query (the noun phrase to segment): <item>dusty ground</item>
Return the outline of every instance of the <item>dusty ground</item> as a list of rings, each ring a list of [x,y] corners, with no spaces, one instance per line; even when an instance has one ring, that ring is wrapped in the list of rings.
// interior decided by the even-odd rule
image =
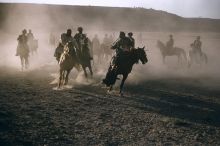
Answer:
[[[50,74],[56,71],[49,67],[40,68],[32,71],[22,72],[13,68],[1,67],[0,72],[0,81],[1,85],[0,96],[0,145],[25,145],[29,146],[34,145],[46,145],[50,146],[63,145],[107,145],[111,146],[124,145],[220,145],[220,87],[208,88],[204,86],[200,86],[201,79],[188,78],[152,79],[137,85],[126,84],[125,97],[106,94],[106,89],[101,88],[101,85],[95,84],[88,85],[76,84],[71,88],[67,88],[64,90],[53,90],[55,84],[50,84],[54,79]]]

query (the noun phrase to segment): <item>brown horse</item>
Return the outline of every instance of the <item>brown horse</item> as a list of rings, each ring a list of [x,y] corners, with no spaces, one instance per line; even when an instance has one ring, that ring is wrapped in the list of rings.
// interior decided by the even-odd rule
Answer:
[[[29,49],[27,45],[25,44],[21,44],[19,43],[17,47],[17,51],[18,49],[17,53],[20,57],[21,62],[21,66],[22,72],[24,69],[28,69],[29,65]]]
[[[116,81],[118,75],[123,75],[123,78],[120,85],[120,94],[123,95],[123,92],[122,92],[125,81],[127,79],[128,75],[131,71],[134,64],[137,63],[138,63],[139,60],[144,64],[148,62],[147,56],[145,51],[143,46],[143,48],[140,48],[134,49],[129,52],[122,54],[119,60],[119,64],[117,68],[112,68],[112,63],[111,63],[107,73],[105,79],[103,79],[103,83],[107,85],[106,86],[110,87],[109,90],[110,92],[112,89],[112,88]]]
[[[58,88],[59,88],[63,85],[67,85],[68,81],[68,77],[70,72],[73,68],[74,66],[79,72],[80,68],[76,54],[75,48],[76,46],[77,45],[73,42],[68,42],[64,47],[64,51],[61,55],[59,62],[60,67],[59,74],[59,79]]]
[[[169,51],[169,50],[165,45],[164,43],[158,40],[157,43],[157,45],[161,52],[163,59],[163,63],[165,63],[165,60],[166,56],[177,56],[178,58],[178,63],[181,63],[183,60],[184,58],[184,61],[187,61],[187,58],[185,50],[181,48],[175,47],[171,50],[173,51]]]

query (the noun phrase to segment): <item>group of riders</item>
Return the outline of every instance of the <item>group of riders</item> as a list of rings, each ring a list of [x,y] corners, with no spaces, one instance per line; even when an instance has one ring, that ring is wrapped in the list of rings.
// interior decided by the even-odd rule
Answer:
[[[108,77],[112,76],[112,72],[115,73],[120,69],[124,67],[121,66],[126,66],[126,60],[128,61],[132,56],[131,54],[133,53],[133,64],[131,63],[128,68],[127,73],[131,73],[130,72],[134,63],[137,63],[140,59],[144,65],[147,61],[146,54],[143,48],[135,48],[135,40],[131,31],[126,36],[125,32],[121,31],[117,40],[114,43],[114,39],[112,35],[109,36],[106,34],[103,40],[103,43],[101,44],[97,35],[91,41],[83,31],[83,27],[78,27],[77,30],[78,32],[72,37],[72,29],[67,29],[66,33],[62,33],[58,45],[55,50],[54,56],[60,65],[65,61],[65,55],[72,51],[69,55],[75,58],[76,62],[81,65],[85,73],[86,78],[87,76],[84,67],[89,67],[91,75],[92,75],[91,63],[89,66],[85,66],[85,59],[90,63],[93,58],[93,50],[95,51],[104,50],[105,46],[109,50],[115,50],[115,55],[112,57],[108,71],[104,80],[103,78],[103,83],[108,84],[109,82]],[[22,54],[29,54],[30,50],[33,46],[34,36],[30,29],[28,33],[25,28],[21,33],[18,38],[18,45],[17,49],[16,56],[22,56]],[[191,44],[192,52],[196,54],[203,54],[201,49],[202,43],[200,40],[200,36],[198,36],[195,41]],[[167,48],[168,52],[172,52],[175,48],[174,47],[174,40],[172,35],[169,35],[169,39],[167,42],[165,47]],[[28,58],[25,64],[27,68],[28,65]],[[118,78],[116,74],[115,79]],[[122,83],[122,87],[123,85],[125,83]],[[84,66],[83,64],[84,61]],[[125,62],[123,63],[120,62]]]
[[[83,34],[83,29],[82,27],[78,27],[78,33],[76,33],[73,37],[72,35],[72,31],[71,29],[67,29],[67,32],[61,34],[61,38],[57,48],[56,48],[54,56],[55,56],[58,62],[59,62],[61,54],[62,54],[64,50],[64,45],[65,47],[66,43],[71,42],[75,45],[74,46],[79,62],[82,55],[87,56],[88,56],[91,61],[93,58],[92,53],[91,55],[92,49],[99,50],[98,48],[102,49],[101,48],[101,44],[97,35],[95,35],[91,42],[84,32]],[[102,43],[109,47],[108,48],[109,50],[111,49],[116,50],[116,54],[113,56],[112,61],[113,67],[117,67],[119,58],[125,53],[135,48],[135,40],[133,37],[133,33],[131,32],[128,33],[128,36],[126,36],[124,32],[120,32],[119,37],[114,43],[113,41],[113,37],[111,34],[108,38],[108,36],[106,33]]]
[[[197,36],[195,41],[194,39],[194,42],[190,44],[191,48],[192,48],[192,52],[195,54],[197,54],[201,56],[202,54],[202,49],[201,51],[202,45],[202,43],[200,39],[200,36]],[[166,46],[169,52],[173,52],[174,46],[174,41],[172,33],[170,36],[169,34],[169,39],[166,44]]]

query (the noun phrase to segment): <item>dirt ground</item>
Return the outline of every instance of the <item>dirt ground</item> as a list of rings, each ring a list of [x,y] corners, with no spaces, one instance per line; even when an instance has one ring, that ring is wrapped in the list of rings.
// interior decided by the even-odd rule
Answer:
[[[200,84],[206,80],[211,80],[211,78],[200,79],[187,77],[178,78],[150,79],[135,85],[128,82],[125,88],[125,96],[121,97],[115,93],[107,94],[106,89],[99,84],[81,84],[77,83],[62,90],[54,90],[55,84],[51,84],[54,78],[51,74],[57,72],[54,68],[49,66],[45,66],[34,70],[23,72],[13,68],[5,67],[0,68],[0,134],[0,145],[5,146],[10,145],[14,146],[25,145],[29,146],[34,145],[48,146],[73,145],[105,145],[109,146],[126,145],[205,145],[220,145],[220,87],[209,88]],[[70,82],[70,85],[74,83]]]

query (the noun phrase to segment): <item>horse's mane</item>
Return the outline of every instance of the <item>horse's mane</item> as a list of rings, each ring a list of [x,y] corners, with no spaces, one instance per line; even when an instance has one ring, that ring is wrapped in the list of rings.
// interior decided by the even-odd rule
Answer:
[[[157,42],[157,46],[161,49],[165,48],[165,45],[162,41],[158,40]]]

